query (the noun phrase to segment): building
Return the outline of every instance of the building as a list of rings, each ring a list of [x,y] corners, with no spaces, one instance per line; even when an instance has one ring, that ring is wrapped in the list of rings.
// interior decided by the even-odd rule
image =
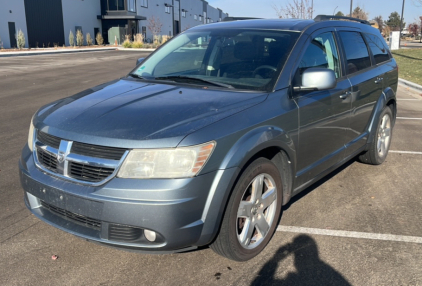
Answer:
[[[153,36],[148,27],[152,18],[161,26],[160,34],[173,36],[189,28],[197,25],[220,21],[229,15],[221,10],[213,7],[203,0],[12,0],[0,0],[0,44],[5,48],[16,47],[16,34],[20,29],[26,36],[26,47],[48,47],[69,45],[69,35],[71,30],[75,35],[77,30],[81,30],[84,34],[89,33],[93,39],[98,32],[102,33],[105,42],[112,44],[116,41],[120,44],[126,35],[132,36],[137,33],[142,33],[147,41],[152,41]]]

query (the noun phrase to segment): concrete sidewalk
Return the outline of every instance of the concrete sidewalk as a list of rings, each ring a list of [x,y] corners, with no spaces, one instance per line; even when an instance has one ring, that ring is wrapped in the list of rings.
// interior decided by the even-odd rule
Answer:
[[[57,49],[53,48],[39,49],[33,49],[26,51],[1,52],[0,53],[0,57],[5,57],[26,56],[38,55],[55,54],[72,53],[93,52],[116,50],[119,48],[117,47],[106,47],[102,48],[85,48],[81,49],[77,48],[64,48],[66,49],[61,48]]]
[[[400,83],[404,85],[412,88],[418,91],[422,91],[422,86],[417,84],[413,82],[411,82],[400,78],[398,79],[399,83]]]

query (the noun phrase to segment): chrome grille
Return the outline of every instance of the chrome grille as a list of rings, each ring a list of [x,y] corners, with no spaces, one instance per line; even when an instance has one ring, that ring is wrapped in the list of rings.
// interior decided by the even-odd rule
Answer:
[[[57,157],[47,152],[40,148],[37,148],[38,158],[39,162],[46,168],[52,171],[57,171]]]
[[[56,149],[59,149],[61,139],[52,135],[39,131],[37,133],[37,139],[44,144],[48,146],[52,147]]]
[[[127,150],[126,149],[101,146],[94,145],[76,142],[74,142],[72,146],[71,152],[77,154],[94,157],[115,160],[120,160],[125,152]]]
[[[80,183],[91,185],[99,185],[104,183],[116,175],[118,168],[123,162],[128,153],[126,149],[94,145],[83,143],[64,140],[46,133],[39,131],[36,134],[34,158],[37,166],[45,171],[61,178]]]
[[[80,180],[92,182],[99,182],[105,179],[111,175],[113,174],[114,170],[113,168],[105,168],[92,166],[73,162],[69,162],[70,176],[71,177]]]

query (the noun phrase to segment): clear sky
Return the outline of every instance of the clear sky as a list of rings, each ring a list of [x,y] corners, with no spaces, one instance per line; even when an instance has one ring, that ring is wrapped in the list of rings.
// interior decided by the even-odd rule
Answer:
[[[271,4],[276,4],[285,6],[286,3],[293,2],[292,0],[218,0],[207,0],[211,6],[220,8],[231,16],[243,16],[265,18],[275,18],[276,14]],[[401,14],[403,0],[368,0],[364,1],[360,0],[353,0],[353,8],[359,6],[369,13],[369,19],[372,19],[380,14],[385,21],[392,12],[396,11]],[[347,15],[350,11],[350,0],[314,0],[314,15],[323,14],[328,14],[332,15],[334,10],[336,12],[340,11]],[[422,16],[422,5],[416,0],[405,0],[404,20],[406,25],[416,21],[420,24],[419,16]]]

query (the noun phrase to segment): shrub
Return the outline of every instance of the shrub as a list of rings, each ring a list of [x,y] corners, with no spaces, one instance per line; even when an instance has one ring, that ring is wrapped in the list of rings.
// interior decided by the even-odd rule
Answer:
[[[103,45],[104,41],[104,40],[100,32],[98,32],[96,36],[96,40],[98,45]]]
[[[135,35],[135,42],[139,42],[143,43],[144,39],[143,34],[138,33],[138,34]]]
[[[19,49],[23,49],[25,46],[26,42],[25,37],[22,31],[23,30],[19,30],[19,31],[16,38],[17,38],[17,45]]]
[[[163,44],[167,42],[170,38],[171,37],[167,35],[163,35],[161,38],[161,44]]]
[[[69,44],[70,46],[74,46],[75,42],[75,38],[73,33],[74,32],[70,31],[69,38]]]
[[[82,46],[84,43],[84,38],[83,34],[81,30],[78,30],[76,34],[76,42],[78,46]]]
[[[132,44],[132,48],[142,48],[143,47],[143,43],[141,42],[135,41],[137,42],[133,42]]]
[[[131,42],[127,39],[123,42],[122,46],[125,48],[132,48],[132,42]]]
[[[93,39],[91,37],[90,33],[87,33],[86,36],[86,42],[88,46],[94,45],[93,44]]]

